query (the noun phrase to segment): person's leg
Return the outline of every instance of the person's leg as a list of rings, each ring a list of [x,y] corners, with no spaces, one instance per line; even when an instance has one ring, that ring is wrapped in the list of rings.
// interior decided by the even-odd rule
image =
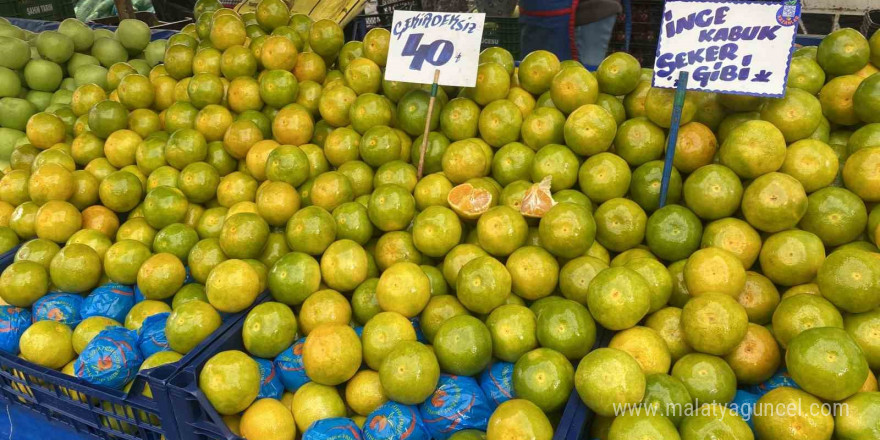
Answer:
[[[577,26],[575,30],[578,54],[581,62],[590,69],[595,69],[605,58],[611,36],[617,17],[615,14],[595,22],[584,25]]]

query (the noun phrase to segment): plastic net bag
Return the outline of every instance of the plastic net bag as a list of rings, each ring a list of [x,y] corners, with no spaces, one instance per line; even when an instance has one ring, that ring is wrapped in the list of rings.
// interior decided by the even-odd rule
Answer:
[[[295,392],[303,385],[311,381],[305,373],[302,354],[305,338],[301,338],[295,342],[292,346],[282,352],[275,358],[274,363],[278,374],[285,388],[291,392]]]
[[[74,372],[76,376],[94,384],[115,389],[121,389],[136,376],[139,368],[143,361],[143,357],[137,346],[137,332],[117,326],[113,326],[105,329],[92,339],[74,363]]]
[[[388,401],[368,415],[364,424],[363,432],[365,440],[430,440],[431,437],[421,418],[417,407]]]
[[[76,294],[66,293],[53,293],[45,296],[36,301],[32,307],[32,316],[33,322],[45,320],[54,320],[68,325],[73,329],[82,319],[80,312],[83,301],[83,298]]]
[[[420,414],[424,424],[430,433],[433,439],[446,440],[456,431],[467,429],[476,429],[485,431],[488,425],[488,420],[492,412],[492,406],[476,380],[472,377],[441,374],[437,388],[428,400],[419,405]]]
[[[254,357],[253,359],[256,361],[260,369],[261,386],[257,399],[268,398],[272,398],[280,400],[285,390],[284,384],[282,383],[281,379],[277,373],[277,369],[273,361]]]
[[[495,406],[513,398],[512,377],[514,364],[500,361],[492,364],[485,370],[481,373],[479,381],[480,386],[491,403]]]
[[[302,437],[302,440],[361,440],[363,437],[360,429],[352,419],[341,417],[336,417],[319,420],[313,423],[307,428]]]
[[[26,309],[9,305],[0,307],[0,350],[13,354],[17,354],[19,350],[19,339],[24,332],[32,323],[31,313]]]
[[[98,287],[91,292],[83,301],[81,309],[81,315],[82,319],[94,316],[103,316],[120,322],[124,322],[126,316],[135,303],[133,290],[131,287],[115,283],[109,283]]]
[[[171,351],[165,332],[166,322],[171,313],[163,312],[147,317],[138,331],[138,335],[137,346],[144,358],[148,358],[154,354],[163,351]]]

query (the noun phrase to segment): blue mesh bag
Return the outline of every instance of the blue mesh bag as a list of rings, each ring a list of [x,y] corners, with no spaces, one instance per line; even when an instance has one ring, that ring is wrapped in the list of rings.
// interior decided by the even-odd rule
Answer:
[[[83,301],[80,313],[83,320],[93,316],[101,316],[116,320],[118,322],[124,322],[128,313],[135,303],[133,290],[131,287],[115,283],[109,283],[98,287],[91,292]]]
[[[786,368],[782,368],[766,381],[758,385],[754,385],[747,388],[746,391],[758,396],[759,398],[773,389],[781,387],[789,387],[798,389],[800,388],[791,377]]]
[[[41,298],[34,303],[32,307],[32,318],[33,322],[45,320],[54,320],[66,324],[73,329],[82,319],[80,313],[83,300],[80,295],[69,293],[51,293]]]
[[[364,424],[363,432],[365,440],[430,440],[431,436],[422,421],[417,406],[405,405],[392,401],[388,401],[368,415]]]
[[[145,298],[137,285],[135,285],[133,289],[134,295],[134,300],[136,304],[141,302],[145,300]]]
[[[316,421],[307,428],[302,437],[302,440],[361,440],[363,437],[360,429],[354,421],[348,418],[340,417],[335,417]]]
[[[499,361],[493,363],[480,375],[479,382],[481,388],[493,406],[493,409],[502,403],[513,398],[512,376],[514,365],[511,363]]]
[[[252,357],[257,363],[260,369],[261,384],[258,399],[267,398],[272,398],[280,400],[284,392],[285,388],[277,372],[277,370],[273,361],[255,357]]]
[[[295,392],[303,385],[311,381],[306,374],[304,368],[302,356],[303,346],[305,342],[305,338],[301,338],[295,342],[292,346],[282,352],[273,360],[276,367],[276,372],[284,386],[289,392]]]
[[[137,332],[117,326],[112,326],[103,330],[89,342],[74,364],[74,372],[76,376],[94,384],[120,390],[129,382],[134,379],[143,360],[143,356],[137,348]]]
[[[164,312],[147,317],[138,331],[138,335],[137,346],[145,360],[157,352],[166,351],[171,351],[165,332],[166,323],[170,313]]]
[[[31,313],[26,309],[18,307],[6,305],[7,306],[0,306],[0,350],[10,353],[15,354],[19,353],[19,340],[24,331],[31,325]]]
[[[433,439],[445,440],[456,431],[467,429],[475,429],[483,431],[487,429],[489,416],[493,413],[492,406],[476,380],[471,377],[442,374],[439,379],[438,386],[430,398],[418,406],[424,424],[430,433]]]

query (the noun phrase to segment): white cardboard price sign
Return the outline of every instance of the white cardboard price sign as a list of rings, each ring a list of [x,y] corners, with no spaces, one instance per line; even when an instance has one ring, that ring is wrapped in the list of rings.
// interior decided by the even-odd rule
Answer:
[[[471,87],[475,86],[479,55],[485,17],[484,13],[445,13],[395,10],[393,16],[393,22],[385,75],[387,80],[426,84],[433,83],[435,70],[440,70],[439,84],[448,86]]]
[[[689,73],[688,89],[770,97],[784,97],[787,78],[800,11],[800,4],[795,0],[775,2],[740,1],[666,0],[664,9],[654,69],[653,83],[654,87],[673,88],[681,71]]]

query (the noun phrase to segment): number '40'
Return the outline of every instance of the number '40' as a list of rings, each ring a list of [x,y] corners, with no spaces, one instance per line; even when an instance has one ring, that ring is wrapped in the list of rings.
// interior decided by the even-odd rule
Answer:
[[[420,70],[426,61],[430,64],[438,67],[447,63],[452,57],[454,50],[454,46],[452,42],[447,40],[436,40],[429,44],[421,44],[424,33],[415,33],[409,35],[401,54],[403,56],[413,56],[410,66],[410,70]]]

